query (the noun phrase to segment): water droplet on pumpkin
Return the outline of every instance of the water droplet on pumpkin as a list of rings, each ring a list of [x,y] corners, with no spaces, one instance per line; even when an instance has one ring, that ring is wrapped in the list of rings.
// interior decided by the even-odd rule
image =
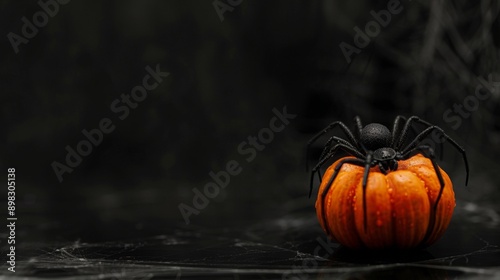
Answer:
[[[390,193],[394,192],[393,191],[393,188],[389,188],[388,191]]]
[[[376,224],[379,228],[380,227],[384,224],[383,223],[381,219],[377,219]]]

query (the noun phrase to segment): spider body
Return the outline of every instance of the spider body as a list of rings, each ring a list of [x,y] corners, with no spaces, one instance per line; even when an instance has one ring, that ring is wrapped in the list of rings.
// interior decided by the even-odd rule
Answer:
[[[307,145],[307,149],[322,136],[331,130],[338,127],[343,131],[347,138],[343,139],[337,136],[331,136],[324,145],[318,164],[312,169],[309,196],[311,195],[314,181],[314,173],[318,174],[320,181],[322,180],[320,168],[335,157],[336,153],[340,150],[351,156],[337,160],[336,165],[331,167],[332,171],[326,184],[318,195],[318,200],[321,205],[322,217],[322,224],[326,226],[325,200],[336,178],[344,165],[355,165],[363,168],[361,183],[362,187],[363,226],[366,233],[367,227],[367,219],[366,190],[371,168],[377,167],[384,176],[392,171],[398,171],[398,162],[407,160],[418,154],[420,154],[429,159],[439,185],[439,192],[430,210],[430,216],[435,214],[445,186],[445,181],[442,173],[436,162],[433,147],[420,143],[432,133],[436,131],[442,138],[453,146],[462,154],[466,171],[466,186],[468,181],[469,169],[465,150],[452,139],[440,128],[414,116],[407,119],[402,116],[397,116],[394,122],[392,131],[382,124],[374,123],[363,126],[360,117],[355,118],[356,127],[354,133],[343,123],[338,121],[332,123],[312,138]],[[411,141],[407,140],[410,131],[417,135]],[[416,122],[424,128],[417,132],[415,126]],[[328,227],[324,227],[328,234]]]
[[[373,159],[377,161],[384,162],[388,162],[388,161],[392,162],[392,161],[396,160],[396,158],[397,154],[395,150],[391,148],[379,148],[373,152]],[[398,168],[394,168],[395,170]]]
[[[370,165],[378,165],[381,171],[385,174],[389,171],[393,170],[397,170],[398,165],[397,162],[398,158],[401,158],[401,155],[397,153],[394,149],[390,147],[391,143],[391,133],[388,128],[381,124],[375,123],[366,125],[362,130],[361,129],[359,142],[361,147],[362,147],[371,154],[372,162]]]

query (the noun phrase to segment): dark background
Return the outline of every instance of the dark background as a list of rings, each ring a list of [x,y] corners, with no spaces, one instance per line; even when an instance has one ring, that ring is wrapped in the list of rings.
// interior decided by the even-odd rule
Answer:
[[[60,6],[57,14],[15,53],[7,37],[9,31],[21,35],[22,17],[32,18],[41,8],[36,1],[0,1],[0,33],[3,37],[0,49],[1,116],[2,128],[0,166],[4,172],[9,167],[16,167],[18,235],[23,241],[102,241],[155,235],[178,228],[211,228],[234,227],[256,221],[284,216],[294,212],[308,213],[314,220],[314,199],[307,199],[309,175],[305,171],[304,147],[310,137],[332,121],[340,120],[351,126],[354,115],[360,115],[365,123],[378,122],[391,126],[396,114],[415,115],[441,127],[467,151],[471,168],[469,187],[464,186],[464,170],[460,155],[450,146],[446,146],[445,159],[440,163],[453,180],[457,198],[456,214],[472,209],[481,213],[474,217],[498,228],[500,129],[500,86],[465,117],[457,128],[443,117],[444,112],[474,95],[480,77],[500,82],[500,70],[498,64],[500,40],[499,5],[496,1],[402,1],[403,12],[391,16],[391,22],[348,64],[339,46],[342,41],[353,45],[354,27],[364,28],[373,18],[369,11],[386,9],[388,1],[245,1],[224,13],[222,22],[211,1],[73,1]],[[211,179],[208,173],[221,171],[229,160],[238,160],[243,169],[200,214],[191,216],[191,224],[186,226],[178,208],[180,202],[192,206],[193,188],[202,189]],[[97,128],[100,119],[110,117],[116,126],[71,174],[65,173],[63,182],[59,182],[51,166],[53,160],[64,164],[67,144],[74,148],[84,137],[81,131]],[[146,66],[157,66],[170,75],[122,121],[110,109],[110,104],[123,93],[128,94],[134,86],[142,84]],[[249,162],[237,151],[238,144],[268,125],[275,107],[281,111],[284,106],[297,117]],[[321,142],[313,151],[313,158],[317,158]]]

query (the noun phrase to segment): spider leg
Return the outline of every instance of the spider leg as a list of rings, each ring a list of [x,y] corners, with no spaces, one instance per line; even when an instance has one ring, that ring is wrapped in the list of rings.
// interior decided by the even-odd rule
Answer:
[[[383,174],[387,174],[387,169],[384,167],[382,162],[379,162],[378,165],[380,170]]]
[[[333,141],[337,141],[337,143],[341,143],[346,145],[352,148],[352,149],[357,152],[353,154],[357,157],[360,157],[361,153],[359,153],[353,145],[352,147],[352,144],[345,140],[341,138],[336,136],[332,136],[326,143],[324,148],[320,156],[319,161],[321,161],[329,152],[332,148],[331,145]]]
[[[402,159],[406,159],[420,152],[425,156],[430,159],[440,184],[440,190],[438,195],[436,201],[435,205],[433,206],[434,210],[438,210],[437,209],[438,204],[443,192],[445,183],[440,170],[436,162],[435,161],[435,155],[433,149],[429,146],[425,145],[421,145],[414,148],[410,150],[403,154],[402,155]]]
[[[390,146],[394,148],[395,141],[396,141],[399,136],[400,138],[400,126],[402,121],[406,123],[407,121],[406,117],[402,116],[403,115],[398,115],[395,119],[394,124],[393,122],[392,135],[391,144]]]
[[[395,159],[391,161],[390,169],[393,170],[397,170],[398,168],[398,161]]]
[[[324,204],[326,195],[327,195],[330,189],[342,166],[346,163],[355,165],[360,166],[365,166],[365,160],[360,159],[356,158],[347,158],[342,160],[335,166],[334,171],[321,195],[322,214],[323,224],[326,231],[329,236],[329,233],[327,225],[326,227],[327,222],[326,219],[325,206]]]
[[[439,158],[441,160],[443,160],[444,156],[444,141],[440,141],[439,144],[440,145]],[[416,121],[427,126],[428,127],[435,126],[430,123],[426,121],[419,118],[416,119]]]
[[[440,183],[440,190],[435,203],[431,208],[429,222],[430,227],[428,228],[424,238],[425,241],[433,231],[435,226],[435,222],[438,204],[444,190],[444,181],[442,177],[442,174],[440,170],[435,161],[435,157],[433,149],[429,146],[425,145],[421,145],[414,148],[403,154],[401,159],[406,159],[410,157],[419,152],[422,152],[423,155],[430,159],[437,176]]]
[[[365,169],[364,170],[362,185],[363,197],[362,196],[363,204],[363,209],[364,225],[363,223],[365,233],[366,233],[367,227],[367,217],[366,196],[366,187],[369,173],[371,165],[377,163],[375,162],[372,163],[372,153],[369,153],[366,158],[364,165]]]
[[[420,118],[416,116],[411,116],[410,118],[406,120],[405,124],[396,142],[394,148],[398,150],[400,150],[401,146],[406,138],[408,131],[408,130],[411,126],[412,122],[416,120],[420,120]]]
[[[351,144],[347,145],[344,143],[337,143],[336,145],[332,147],[327,155],[320,159],[319,163],[313,168],[311,172],[310,183],[310,188],[309,197],[311,197],[313,187],[314,177],[315,172],[317,172],[319,177],[320,183],[321,181],[320,168],[330,159],[333,157],[338,149],[341,148],[346,152],[355,155],[358,157],[364,158],[364,156],[358,152],[355,148],[350,145]]]
[[[415,129],[412,125],[413,121],[427,126],[427,128],[430,127],[435,126],[430,123],[416,116],[412,116],[408,119],[402,117],[406,122],[400,134],[395,138],[398,138],[398,141],[396,141],[395,146],[393,146],[394,149],[399,150],[403,147],[402,146],[406,139],[408,131],[410,127],[417,136],[418,134]],[[444,144],[442,140],[439,144],[440,144],[440,159],[442,159],[444,154],[444,148],[443,150]],[[400,117],[399,115],[396,119]]]
[[[354,119],[356,124],[357,138],[359,141],[363,127],[361,120],[362,119],[358,116],[357,115]]]
[[[347,141],[341,138],[334,136],[328,140],[319,159],[319,162],[323,161],[326,155],[332,151],[332,147],[330,147],[332,141],[335,140],[340,144],[344,144],[352,148],[352,149],[346,152],[350,153],[359,158],[364,158],[363,154],[362,154],[353,146]],[[317,168],[317,173],[320,181],[321,183],[321,170]],[[332,154],[329,158],[333,157],[333,155]],[[335,153],[334,151],[333,154]]]
[[[351,148],[350,150],[346,150],[347,147],[344,146],[344,151],[351,154],[358,158],[364,158],[366,157],[362,154],[354,147],[346,141],[342,139],[339,139],[344,141],[346,143],[338,143],[340,144],[344,144]],[[336,152],[336,148],[334,151],[333,146],[328,153],[329,154],[322,155],[319,159],[320,164],[322,167],[324,163],[329,159],[333,157]],[[317,169],[318,179],[319,177],[320,183],[321,181],[321,177],[322,177],[321,173],[321,169]],[[327,155],[330,154],[332,155]]]
[[[343,130],[352,146],[357,145],[355,138],[352,133],[349,129],[344,123],[340,121],[337,121],[330,124],[325,128],[314,136],[309,140],[306,146],[306,169],[308,169],[307,161],[308,157],[309,150],[311,145],[315,142],[322,136],[330,130],[338,126]]]
[[[432,131],[436,130],[451,144],[462,154],[463,160],[465,165],[466,175],[466,180],[465,185],[469,184],[468,183],[469,175],[469,167],[466,154],[464,149],[457,143],[452,139],[440,128],[436,126],[433,126],[429,127],[423,131],[418,135],[416,137],[408,146],[404,148],[401,154],[405,154],[408,151],[412,149],[423,139],[429,135]]]

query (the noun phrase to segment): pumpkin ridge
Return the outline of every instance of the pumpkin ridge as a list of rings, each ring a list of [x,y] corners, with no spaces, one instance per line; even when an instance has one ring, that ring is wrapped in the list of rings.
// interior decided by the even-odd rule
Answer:
[[[356,170],[357,166],[346,164],[342,167],[341,171],[333,182],[323,201],[321,198],[321,192],[326,188],[326,184],[333,173],[333,169],[336,164],[335,162],[323,176],[323,183],[318,194],[318,206],[320,210],[318,217],[322,220],[323,228],[331,238],[342,244],[347,244],[350,248],[364,247],[359,235],[354,233],[353,227],[354,223],[354,211],[352,205],[352,198],[355,194],[355,190],[353,186],[362,176],[361,170]],[[349,170],[350,175],[341,172],[346,170],[345,169]],[[351,200],[342,199],[342,198],[351,197]]]
[[[356,225],[356,212],[355,213],[356,205],[356,196],[360,194],[357,194],[357,189],[358,185],[362,184],[363,177],[363,173],[359,173],[357,178],[355,179],[357,180],[353,180],[353,183],[351,187],[354,191],[354,195],[351,200],[352,200],[351,203],[352,207],[351,208],[353,219],[352,224],[353,222],[354,233],[359,241],[361,245],[360,247],[363,248],[367,248],[367,244],[363,241],[362,235],[359,231]],[[365,210],[361,209],[362,213]],[[357,211],[360,211],[359,208]]]
[[[430,186],[428,185],[428,181],[424,179],[420,173],[412,169],[407,169],[420,179],[423,183],[427,193],[427,198],[429,202],[429,223],[428,223],[426,232],[421,242],[419,243],[424,244],[429,240],[429,239],[434,231],[436,224],[436,217],[437,213],[434,212],[434,204],[430,196],[430,189],[429,191]],[[424,165],[418,165],[418,167],[422,166]],[[416,167],[416,165],[415,165],[411,167]]]
[[[361,184],[363,178],[363,174],[364,173],[360,172],[356,174],[356,178],[352,180],[352,185],[351,183],[350,189],[354,194],[350,199],[350,203],[351,207],[349,208],[352,213],[353,220],[351,221],[354,231],[356,238],[359,242],[360,243],[360,247],[363,248],[367,246],[363,239],[361,234],[357,228],[356,223],[356,212],[355,197],[359,195],[357,192],[358,185]],[[357,211],[363,211],[363,209],[357,209]]]
[[[446,229],[451,221],[451,218],[453,213],[453,209],[449,206],[447,207],[446,204],[453,202],[453,208],[455,207],[456,203],[454,196],[453,186],[451,180],[445,171],[440,168],[440,170],[443,176],[443,179],[445,183],[442,195],[438,204],[437,212],[435,214],[436,218],[439,218],[438,228],[433,233],[430,238],[430,244],[436,241],[445,233]],[[451,193],[452,200],[447,200],[447,193]],[[451,209],[451,213],[448,215],[446,215],[447,209],[448,207]]]
[[[356,224],[357,229],[368,248],[375,249],[383,248],[392,245],[388,236],[392,236],[392,229],[387,228],[393,226],[390,224],[391,218],[390,206],[385,203],[389,197],[389,195],[385,188],[380,188],[380,185],[386,183],[385,175],[380,172],[374,172],[370,174],[367,184],[367,202],[366,206],[368,215],[367,218],[367,230],[364,232],[364,223],[365,221],[362,213],[358,213]],[[357,204],[360,209],[363,205],[362,198],[357,198]],[[358,183],[358,193],[361,193],[362,185],[362,179]]]
[[[385,177],[387,184],[387,191],[389,194],[390,199],[391,219],[391,223],[393,226],[392,225],[393,238],[396,238],[397,236],[397,232],[396,221],[395,204],[393,195],[394,189],[394,185],[392,181],[391,180],[390,181],[388,176],[385,176]]]
[[[431,179],[437,181],[438,179],[434,169],[429,167],[422,164],[417,167],[426,169],[426,172],[417,172],[414,170],[408,169],[423,181],[426,187],[428,200],[429,200],[429,223],[427,231],[424,237],[421,242],[422,246],[427,246],[432,244],[436,241],[443,235],[451,220],[451,215],[448,220],[440,214],[446,211],[441,207],[445,207],[444,203],[446,203],[445,193],[449,188],[451,191],[451,197],[453,202],[455,202],[452,182],[446,172],[439,167],[438,167],[442,175],[445,182],[443,193],[438,203],[437,211],[434,211],[434,207],[435,203],[431,197],[431,193],[432,184],[428,184],[430,179],[427,174],[431,173],[436,177]],[[453,210],[449,213],[452,214]],[[437,194],[436,197],[437,200]]]

